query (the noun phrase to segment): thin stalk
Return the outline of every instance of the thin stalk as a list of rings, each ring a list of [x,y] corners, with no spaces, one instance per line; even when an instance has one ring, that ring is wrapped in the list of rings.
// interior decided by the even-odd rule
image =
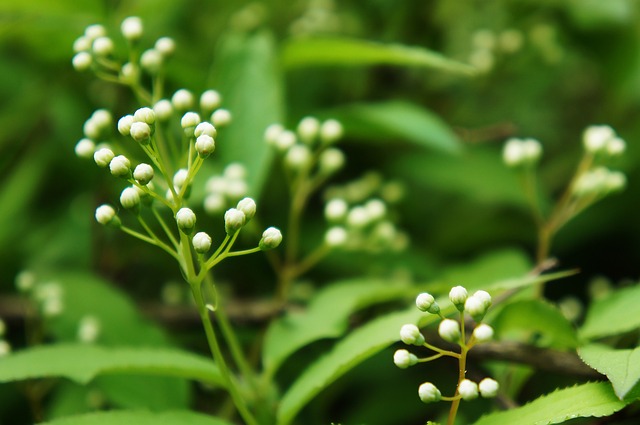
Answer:
[[[459,393],[458,387],[460,382],[465,379],[466,367],[466,361],[468,350],[465,344],[461,344],[461,351],[459,359],[459,367],[458,386],[456,389],[450,410],[449,417],[446,425],[454,425],[456,417],[460,402]]]

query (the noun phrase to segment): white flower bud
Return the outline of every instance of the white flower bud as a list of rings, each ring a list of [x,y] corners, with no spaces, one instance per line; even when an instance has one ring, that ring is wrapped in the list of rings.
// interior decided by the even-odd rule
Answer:
[[[130,131],[130,136],[137,142],[142,144],[146,144],[150,142],[151,131],[151,127],[147,123],[143,122],[135,122],[131,124]]]
[[[146,185],[153,179],[154,175],[154,170],[151,165],[143,163],[137,165],[133,173],[134,178],[138,183],[142,185]]]
[[[239,199],[245,196],[248,190],[248,187],[246,182],[242,180],[236,179],[228,180],[225,184],[224,193],[231,199]]]
[[[309,166],[312,160],[312,155],[308,147],[304,145],[296,144],[291,147],[288,151],[284,159],[287,166],[289,166],[291,169],[298,170],[305,168]]]
[[[343,134],[343,128],[340,122],[334,119],[330,119],[323,122],[320,128],[320,135],[321,141],[325,144],[329,144],[334,142],[341,138]]]
[[[499,45],[502,50],[506,53],[514,53],[518,51],[522,46],[524,41],[522,32],[518,30],[514,29],[508,29],[500,33],[499,38]]]
[[[243,212],[235,208],[230,208],[232,209],[227,210],[224,216],[225,226],[225,230],[228,235],[232,235],[242,227],[245,223],[246,218]]]
[[[379,199],[370,199],[364,206],[370,221],[376,221],[381,219],[385,216],[387,209],[385,203]]]
[[[238,180],[245,179],[247,174],[246,168],[240,163],[235,162],[227,165],[224,170],[223,174],[226,179],[233,180]]]
[[[196,150],[201,158],[207,158],[210,154],[214,152],[215,148],[215,143],[214,138],[208,135],[204,134],[197,137],[195,145]]]
[[[106,148],[102,148],[97,150],[94,154],[94,160],[98,166],[102,168],[106,168],[110,163],[113,159],[115,155],[110,149]]]
[[[287,151],[295,145],[297,140],[295,133],[291,131],[287,130],[282,130],[277,136],[274,141],[274,145],[278,151],[283,152]]]
[[[94,155],[95,151],[95,143],[91,140],[87,138],[83,138],[76,144],[74,149],[75,153],[78,157],[85,158],[90,158]]]
[[[492,327],[486,324],[480,324],[473,330],[473,336],[476,340],[476,341],[480,343],[490,341],[493,337],[494,331]]]
[[[83,132],[86,137],[91,139],[94,140],[98,139],[100,137],[101,129],[94,120],[90,118],[84,123],[83,128]]]
[[[131,82],[135,82],[137,79],[139,74],[139,70],[137,66],[132,63],[128,62],[124,63],[121,69],[121,77],[124,81]]]
[[[204,189],[208,192],[217,193],[221,194],[225,192],[227,183],[227,179],[221,176],[211,176],[207,181]]]
[[[487,310],[492,304],[492,300],[491,295],[487,292],[483,290],[478,290],[472,295],[475,297],[480,299]]]
[[[156,115],[153,109],[147,107],[143,107],[138,109],[134,114],[134,120],[138,122],[142,122],[151,125],[155,123],[156,119]]]
[[[190,234],[195,226],[196,222],[196,216],[194,212],[189,208],[183,207],[176,214],[176,221],[178,226],[180,230],[186,234]]]
[[[533,164],[537,162],[540,158],[542,154],[542,148],[541,144],[537,140],[529,138],[522,141],[523,151],[524,157],[527,164]]]
[[[119,177],[125,178],[129,176],[131,171],[130,168],[130,161],[124,155],[120,155],[113,158],[109,164],[109,167],[112,175]]]
[[[95,39],[106,35],[106,31],[105,27],[99,24],[92,24],[94,25],[87,26],[84,33],[85,37],[86,37],[91,41],[95,40]]]
[[[264,138],[268,145],[275,145],[278,137],[284,130],[284,128],[280,123],[275,123],[270,125],[265,129]]]
[[[31,291],[35,285],[37,280],[36,275],[32,271],[28,270],[23,270],[16,276],[15,281],[15,286],[20,292],[25,293]]]
[[[324,211],[325,218],[329,221],[333,222],[337,222],[343,220],[346,216],[348,209],[348,205],[344,199],[336,198],[329,201],[326,205]]]
[[[458,386],[458,392],[463,400],[469,401],[478,398],[478,384],[468,379],[463,379]]]
[[[221,95],[215,90],[210,89],[203,92],[200,98],[200,105],[201,109],[211,111],[219,107],[222,101]]]
[[[485,291],[477,291],[473,296],[469,297],[465,303],[465,312],[466,310],[476,322],[480,322],[483,318],[491,304],[491,298],[489,294]]]
[[[480,49],[492,50],[495,46],[496,42],[496,38],[494,33],[489,29],[480,29],[475,31],[472,35],[472,42],[474,46]]]
[[[130,134],[131,127],[135,120],[133,115],[126,115],[119,119],[117,126],[118,132],[124,136],[129,136]]]
[[[73,56],[72,60],[72,64],[74,68],[78,71],[85,71],[89,69],[92,63],[92,55],[87,52],[79,52]]]
[[[11,345],[5,340],[0,340],[0,357],[2,357],[8,355],[11,351]]]
[[[456,286],[451,289],[449,294],[449,298],[456,308],[460,311],[464,311],[464,305],[468,297],[467,291],[464,287],[460,286]]]
[[[202,254],[206,253],[210,248],[212,243],[212,239],[207,233],[203,232],[198,232],[193,236],[192,242],[194,249],[197,253]]]
[[[280,230],[274,227],[269,227],[263,232],[262,237],[259,243],[259,246],[261,250],[273,249],[279,246],[283,238]]]
[[[370,222],[370,218],[365,207],[361,206],[356,206],[351,209],[348,214],[346,219],[348,226],[356,229],[360,229],[366,227]]]
[[[168,37],[160,37],[156,42],[154,46],[155,50],[157,50],[163,57],[167,57],[173,54],[176,46],[175,42],[172,38]]]
[[[127,209],[132,209],[138,207],[140,203],[140,197],[137,188],[131,187],[126,187],[121,193],[120,198],[120,202],[123,207]]]
[[[394,363],[397,367],[401,369],[405,369],[409,367],[418,363],[418,358],[416,356],[405,349],[400,349],[394,352]]]
[[[80,321],[78,328],[77,337],[80,342],[87,343],[91,343],[95,341],[99,335],[101,330],[101,325],[99,319],[94,316],[88,315],[83,317]]]
[[[340,226],[336,226],[329,228],[325,234],[325,238],[324,239],[326,244],[331,247],[335,248],[344,246],[346,243],[348,238],[348,234],[345,228]]]
[[[417,297],[415,302],[417,307],[420,311],[427,312],[428,312],[435,303],[435,299],[434,298],[431,294],[427,293],[420,293]]]
[[[181,89],[176,91],[172,97],[171,102],[175,108],[182,111],[190,109],[194,104],[194,99],[193,94],[189,91],[185,89]]]
[[[97,222],[103,225],[114,224],[118,224],[119,222],[117,217],[116,212],[112,206],[105,204],[98,207],[95,212],[95,217]]]
[[[438,330],[439,335],[445,340],[449,342],[456,343],[460,341],[461,335],[460,326],[458,322],[454,320],[450,319],[443,319],[440,324]]]
[[[491,398],[496,396],[499,390],[499,386],[498,382],[490,378],[484,378],[478,385],[480,393],[483,398]]]
[[[124,19],[121,25],[121,31],[123,35],[126,39],[130,41],[134,41],[139,40],[143,33],[143,27],[142,20],[138,17],[132,16]]]
[[[114,43],[109,37],[103,36],[95,39],[92,45],[92,49],[95,54],[99,56],[107,56],[111,54],[114,49]]]
[[[625,141],[618,137],[614,137],[607,142],[606,147],[606,151],[608,155],[613,156],[618,156],[622,154],[626,150],[626,145]]]
[[[194,136],[197,137],[204,135],[210,136],[211,138],[215,138],[217,135],[217,131],[214,126],[210,123],[205,121],[197,125],[194,131]]]
[[[429,382],[425,382],[419,386],[418,394],[422,402],[427,403],[436,402],[441,399],[441,393],[436,386]]]
[[[167,121],[171,116],[173,112],[173,106],[170,101],[166,99],[162,99],[153,106],[153,110],[156,116],[159,121]]]
[[[229,124],[232,120],[232,116],[230,112],[226,109],[217,109],[212,113],[211,118],[211,122],[217,127],[223,127]]]
[[[225,198],[222,194],[218,193],[214,193],[206,196],[204,203],[204,208],[207,213],[211,215],[217,214],[223,210],[227,206]]]
[[[626,185],[626,176],[622,172],[614,171],[610,171],[607,175],[604,184],[605,190],[608,192],[616,192],[622,190]]]
[[[200,117],[197,113],[193,112],[188,112],[183,115],[183,116],[181,120],[181,125],[183,129],[191,128],[191,127],[195,129],[195,128],[200,122]]]
[[[521,140],[513,138],[506,141],[503,151],[503,160],[506,165],[510,167],[516,167],[522,164],[525,156],[523,145]]]
[[[334,148],[330,148],[321,153],[319,160],[319,167],[320,171],[324,173],[329,174],[333,173],[343,167],[345,162],[345,157],[342,151],[338,149]]]
[[[583,133],[583,144],[586,151],[592,153],[598,153],[605,149],[610,139],[616,138],[614,130],[610,126],[604,125],[597,125],[595,126],[590,126],[585,129]]]
[[[300,137],[300,140],[307,144],[311,144],[317,136],[320,128],[320,123],[318,119],[314,117],[304,117],[299,123],[297,128],[297,132]]]
[[[400,334],[400,338],[403,343],[410,345],[422,346],[425,342],[424,336],[420,332],[417,326],[410,324],[406,324],[401,327]]]
[[[78,53],[80,52],[87,51],[92,48],[92,44],[91,39],[85,36],[81,36],[74,41],[73,45],[73,49],[74,53]]]
[[[236,208],[244,213],[245,217],[245,223],[249,222],[251,218],[253,218],[256,212],[256,205],[255,201],[251,198],[246,197],[239,201]]]
[[[179,191],[185,183],[187,179],[188,175],[188,170],[186,169],[180,169],[174,174],[173,179],[173,184],[175,188]]]
[[[158,73],[162,66],[163,62],[163,56],[158,50],[154,49],[146,49],[142,54],[140,58],[140,63],[141,67],[149,73],[153,75]]]

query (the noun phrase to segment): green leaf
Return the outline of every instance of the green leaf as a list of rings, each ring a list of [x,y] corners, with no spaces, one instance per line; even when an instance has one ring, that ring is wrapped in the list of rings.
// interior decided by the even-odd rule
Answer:
[[[184,425],[231,425],[231,423],[224,420],[189,411],[171,411],[155,413],[144,411],[108,411],[106,412],[99,412],[63,418],[58,419],[41,423],[41,425],[103,425],[124,424],[147,425],[173,425],[177,424]]]
[[[424,314],[413,307],[409,310],[390,314],[372,321],[351,333],[342,340],[327,354],[322,357],[306,369],[302,375],[297,379],[282,397],[277,416],[279,425],[286,425],[290,423],[304,406],[310,401],[321,391],[363,361],[395,342],[399,340],[399,330],[402,325],[408,323],[417,323]],[[436,316],[427,316],[434,321]],[[393,361],[390,359],[390,368]]]
[[[610,415],[622,409],[627,404],[616,397],[609,383],[601,382],[599,383],[589,383],[559,390],[539,398],[521,407],[506,411],[489,414],[484,416],[472,425],[488,425],[507,424],[530,425],[555,424],[571,419],[581,417],[601,417]]]
[[[637,384],[640,380],[640,347],[633,349],[615,349],[606,345],[596,344],[590,344],[579,349],[578,354],[585,363],[599,372],[605,374],[611,382],[617,396],[621,399],[634,399],[640,397],[640,385]]]
[[[390,101],[390,102],[354,104],[341,108],[331,110],[330,115],[342,123],[348,136],[360,138],[366,140],[382,140],[386,142],[390,139],[397,138],[446,153],[457,153],[461,151],[461,144],[459,138],[439,116],[429,110],[408,102],[400,101]]]
[[[515,336],[518,340],[529,340],[533,334],[542,337],[537,341],[537,345],[562,349],[576,348],[578,344],[575,328],[562,314],[556,307],[549,303],[541,300],[519,300],[504,306],[492,321],[492,325],[496,331],[497,339],[502,340],[511,339]]]
[[[635,314],[640,303],[640,284],[635,286],[618,290],[605,298],[594,301],[588,310],[585,321],[579,333],[581,337],[588,339],[599,338],[624,333],[640,327],[640,315]]]
[[[384,281],[362,280],[335,283],[317,293],[305,311],[298,313],[290,313],[274,322],[269,328],[265,337],[263,356],[264,368],[270,373],[274,373],[286,358],[302,347],[314,341],[324,338],[335,338],[341,336],[347,329],[349,316],[358,309],[378,303],[405,296],[407,292],[407,288]]]
[[[472,75],[476,72],[473,67],[447,58],[436,52],[420,47],[408,46],[397,44],[388,44],[342,37],[332,37],[330,38],[298,38],[290,40],[284,47],[283,56],[283,62],[286,67],[293,68],[307,66],[330,65],[355,66],[370,65],[390,65],[432,68],[465,75]]]
[[[0,382],[7,382],[38,378],[46,378],[63,377],[85,385],[100,374],[141,374],[179,377],[197,380],[216,385],[223,385],[223,380],[217,367],[209,360],[191,353],[174,349],[152,348],[111,348],[82,344],[59,344],[48,346],[40,346],[16,352],[4,357],[0,363]]]

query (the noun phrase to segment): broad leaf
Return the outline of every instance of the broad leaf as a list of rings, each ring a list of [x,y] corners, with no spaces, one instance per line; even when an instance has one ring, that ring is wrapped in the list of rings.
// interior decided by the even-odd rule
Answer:
[[[352,66],[363,65],[388,65],[421,67],[439,69],[450,72],[468,75],[472,75],[476,69],[468,65],[447,58],[438,53],[425,48],[395,44],[387,44],[350,38],[335,37],[331,38],[298,38],[290,40],[285,46],[283,53],[283,62],[286,67],[293,68],[305,66],[332,65]]]
[[[489,414],[482,417],[473,425],[488,425],[507,424],[530,425],[553,424],[561,423],[567,420],[580,417],[601,417],[610,415],[622,409],[627,404],[616,397],[609,383],[601,382],[597,383],[589,383],[559,390],[539,398],[521,407],[506,411]]]
[[[627,398],[632,399],[637,398],[640,394],[640,387],[637,382],[640,381],[640,347],[635,349],[615,349],[605,345],[595,344],[590,344],[579,349],[579,354],[581,358],[585,363],[599,372],[605,374],[611,382],[617,396],[621,399]]]
[[[189,411],[172,411],[155,413],[144,411],[106,411],[80,415],[58,419],[42,423],[41,425],[105,425],[124,424],[147,425],[231,425],[231,423],[224,420]]]
[[[38,378],[64,377],[85,385],[97,376],[104,374],[141,374],[179,377],[198,380],[211,384],[220,385],[224,382],[216,366],[208,359],[186,352],[174,349],[152,348],[110,348],[84,344],[59,344],[48,346],[40,346],[13,353],[3,358],[0,364],[0,382],[6,382]]]
[[[407,288],[383,281],[362,280],[360,281],[348,281],[331,285],[317,294],[304,312],[290,313],[276,321],[269,327],[265,339],[263,358],[264,366],[268,374],[273,374],[286,358],[302,347],[314,341],[324,338],[334,338],[343,334],[347,329],[349,316],[358,309],[374,304],[404,296],[407,292]]]
[[[640,284],[632,287],[618,290],[605,298],[594,301],[588,310],[585,322],[580,331],[580,336],[584,338],[591,339],[620,334],[640,327],[640,315],[636,314],[631,314],[636,312],[640,303]]]

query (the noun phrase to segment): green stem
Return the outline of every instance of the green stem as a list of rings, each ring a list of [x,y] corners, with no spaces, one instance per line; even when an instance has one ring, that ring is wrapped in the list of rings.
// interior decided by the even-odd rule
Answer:
[[[177,250],[179,245],[176,239],[171,230],[168,226],[165,221],[155,207],[152,206],[151,209],[154,215],[173,245],[176,249]]]
[[[461,351],[459,359],[459,368],[458,385],[455,392],[449,414],[447,425],[454,425],[456,417],[460,402],[459,393],[459,384],[465,379],[466,367],[466,361],[468,350],[467,346],[465,344],[461,344]],[[462,337],[464,339],[464,333]]]
[[[164,244],[158,244],[156,240],[148,236],[138,232],[125,226],[120,226],[120,229],[126,233],[137,238],[146,242],[152,245],[157,246],[164,250],[168,253],[174,258],[180,262],[181,261],[179,255],[174,251]]]

